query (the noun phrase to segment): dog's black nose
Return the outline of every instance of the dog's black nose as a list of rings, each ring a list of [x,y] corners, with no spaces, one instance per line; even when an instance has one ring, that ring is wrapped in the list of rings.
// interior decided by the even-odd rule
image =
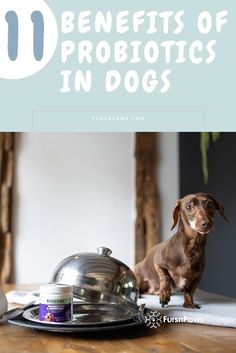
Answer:
[[[201,224],[202,228],[207,228],[212,226],[212,222],[210,221],[205,220],[201,222]]]

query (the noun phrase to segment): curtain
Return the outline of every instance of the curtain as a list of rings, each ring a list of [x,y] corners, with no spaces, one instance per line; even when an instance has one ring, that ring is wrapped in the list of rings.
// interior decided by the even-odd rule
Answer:
[[[145,257],[147,253],[152,247],[160,242],[160,204],[157,186],[157,179],[156,175],[158,166],[158,156],[157,151],[159,134],[152,132],[138,132],[136,135],[135,149],[136,165],[136,213],[135,236],[135,259],[136,263],[140,261]]]
[[[13,239],[12,238],[11,215],[12,215],[12,196],[13,182],[14,160],[14,133],[10,132],[0,132],[0,280],[1,284],[8,283],[12,282],[12,265],[13,261],[12,246]]]

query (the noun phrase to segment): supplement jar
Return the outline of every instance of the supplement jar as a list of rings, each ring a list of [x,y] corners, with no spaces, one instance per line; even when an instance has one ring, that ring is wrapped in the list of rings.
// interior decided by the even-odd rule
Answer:
[[[63,322],[71,320],[73,315],[73,299],[72,286],[68,285],[60,284],[53,284],[44,284],[40,286],[40,293],[39,316],[39,320],[43,321],[56,322]]]

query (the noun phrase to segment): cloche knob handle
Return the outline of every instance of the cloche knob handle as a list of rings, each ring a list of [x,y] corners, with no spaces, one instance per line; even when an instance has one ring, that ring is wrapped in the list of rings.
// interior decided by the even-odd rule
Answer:
[[[113,253],[112,252],[109,248],[105,247],[98,247],[97,249],[97,253],[103,256],[109,256]]]

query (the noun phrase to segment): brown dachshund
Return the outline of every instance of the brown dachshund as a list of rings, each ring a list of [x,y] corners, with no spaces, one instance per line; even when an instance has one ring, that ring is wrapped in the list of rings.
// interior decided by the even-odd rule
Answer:
[[[198,193],[185,196],[177,202],[173,214],[173,225],[171,230],[179,223],[177,232],[168,240],[159,244],[152,248],[145,258],[135,266],[134,272],[138,281],[141,292],[147,292],[151,294],[158,294],[163,307],[168,304],[172,292],[184,292],[184,302],[183,306],[187,308],[200,308],[200,306],[194,303],[193,295],[201,278],[204,269],[205,259],[205,247],[207,236],[214,226],[214,222],[215,210],[218,210],[223,218],[228,221],[224,214],[223,206],[214,199],[212,195],[205,193]]]

